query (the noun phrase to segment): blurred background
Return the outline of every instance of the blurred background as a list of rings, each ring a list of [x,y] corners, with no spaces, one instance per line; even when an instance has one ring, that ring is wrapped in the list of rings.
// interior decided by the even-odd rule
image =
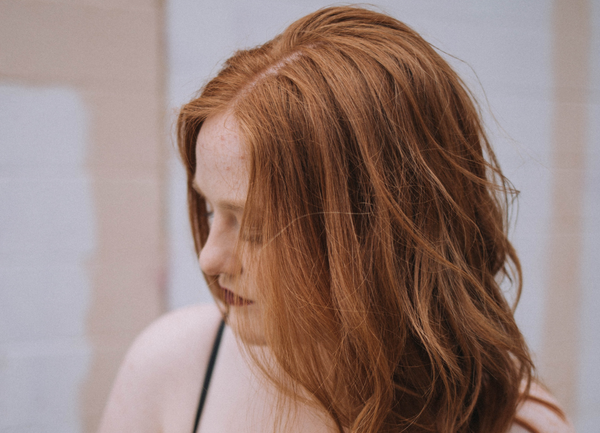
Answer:
[[[271,38],[296,19],[330,3],[324,1],[224,0],[213,2],[197,0],[0,0],[0,432],[94,432],[122,356],[137,334],[163,312],[189,304],[210,301],[195,258],[186,215],[184,173],[174,153],[173,126],[177,107],[186,102],[236,49],[254,46]],[[596,432],[600,423],[600,80],[600,0],[376,0],[372,6],[409,24],[443,52],[479,97],[496,151],[506,174],[521,192],[511,234],[524,268],[524,292],[516,315],[535,356],[542,378],[562,402],[580,433]]]

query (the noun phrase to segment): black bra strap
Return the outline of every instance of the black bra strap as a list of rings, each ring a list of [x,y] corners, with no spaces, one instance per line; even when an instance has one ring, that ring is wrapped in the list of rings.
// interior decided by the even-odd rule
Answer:
[[[206,371],[202,388],[198,407],[195,420],[193,432],[196,433],[199,423],[200,418],[203,408],[207,394],[210,383],[220,344],[225,325],[224,320],[221,320],[213,345],[208,365]]]

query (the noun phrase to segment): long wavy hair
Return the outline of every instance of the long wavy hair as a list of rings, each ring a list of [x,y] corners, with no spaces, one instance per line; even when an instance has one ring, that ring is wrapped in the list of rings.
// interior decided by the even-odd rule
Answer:
[[[408,26],[388,16],[357,7],[334,7],[317,11],[293,23],[282,34],[260,47],[236,52],[196,98],[181,109],[177,125],[179,149],[187,170],[189,213],[197,253],[203,248],[209,229],[203,198],[191,187],[195,171],[195,141],[205,119],[227,111],[232,112],[248,150],[250,183],[240,235],[261,250],[253,272],[258,276],[266,342],[289,385],[280,377],[271,377],[282,390],[299,389],[328,414],[340,432],[506,432],[515,419],[516,408],[527,393],[534,370],[530,354],[499,284],[504,279],[511,281],[518,297],[521,291],[521,268],[515,251],[507,237],[507,207],[514,192],[502,174],[485,133],[476,103],[460,78],[434,48]],[[215,277],[206,276],[214,288]]]

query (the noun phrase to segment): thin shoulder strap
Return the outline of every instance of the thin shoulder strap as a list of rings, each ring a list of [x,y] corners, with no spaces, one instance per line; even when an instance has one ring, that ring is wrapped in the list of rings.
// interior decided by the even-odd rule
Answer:
[[[221,320],[213,345],[208,365],[206,370],[197,411],[193,431],[193,433],[196,433],[199,423],[200,418],[206,398],[212,375],[224,329],[225,325],[224,320]]]

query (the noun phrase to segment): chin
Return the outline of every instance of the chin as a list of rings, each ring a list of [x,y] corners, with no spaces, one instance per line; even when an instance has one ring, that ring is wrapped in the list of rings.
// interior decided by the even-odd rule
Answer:
[[[234,333],[243,343],[251,345],[264,346],[266,343],[263,330],[261,316],[256,305],[249,305],[240,307],[230,306],[227,317],[227,323],[231,328]]]

